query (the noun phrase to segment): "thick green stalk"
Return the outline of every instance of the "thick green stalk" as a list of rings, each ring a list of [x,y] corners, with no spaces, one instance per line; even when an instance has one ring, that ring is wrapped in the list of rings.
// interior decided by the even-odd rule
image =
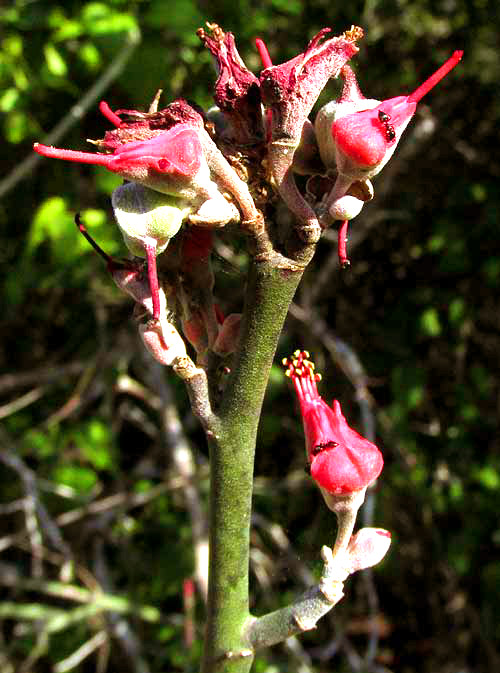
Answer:
[[[255,444],[259,418],[271,366],[287,311],[301,277],[303,269],[293,264],[286,265],[264,261],[253,263],[249,275],[239,348],[233,371],[213,428],[214,435],[210,440],[211,486],[210,509],[210,552],[208,610],[202,673],[246,673],[251,667],[253,656],[243,638],[243,628],[249,616],[248,581],[250,529]]]

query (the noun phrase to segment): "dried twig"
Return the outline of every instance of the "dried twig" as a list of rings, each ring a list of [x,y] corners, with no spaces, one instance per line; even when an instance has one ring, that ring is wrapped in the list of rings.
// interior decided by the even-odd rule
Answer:
[[[141,644],[139,639],[131,626],[129,621],[114,611],[109,611],[107,615],[113,635],[119,642],[129,662],[134,673],[151,673],[149,668],[141,653]],[[96,576],[100,583],[107,592],[113,591],[114,589],[105,554],[103,542],[102,538],[98,538],[94,547],[95,570]]]

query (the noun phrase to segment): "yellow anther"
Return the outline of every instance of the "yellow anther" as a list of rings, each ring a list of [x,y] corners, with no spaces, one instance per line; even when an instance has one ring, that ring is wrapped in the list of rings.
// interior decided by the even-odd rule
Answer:
[[[291,372],[290,370],[286,370],[285,372],[285,376],[289,377],[291,376]]]
[[[311,357],[310,356],[309,352],[307,351],[303,351],[303,355],[307,358]]]
[[[299,377],[303,375],[303,370],[300,368],[296,368],[295,372]]]
[[[352,24],[350,30],[344,32],[342,35],[346,40],[353,42],[362,38],[364,34],[363,28],[353,25]]]
[[[301,351],[299,350],[295,350],[293,354],[295,358],[296,358],[300,357]]]
[[[282,359],[282,363],[285,367],[286,366],[290,363],[288,363],[288,357],[287,359],[286,357]]]
[[[320,373],[316,373],[315,376],[315,380],[316,382],[320,382],[322,379],[322,375]]]

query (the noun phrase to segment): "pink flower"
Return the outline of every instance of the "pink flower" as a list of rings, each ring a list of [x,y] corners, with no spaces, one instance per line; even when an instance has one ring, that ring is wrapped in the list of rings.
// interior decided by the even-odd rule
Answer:
[[[167,130],[163,130],[144,139],[122,142],[109,140],[109,144],[113,147],[113,154],[93,153],[62,149],[35,143],[34,150],[43,156],[75,162],[106,166],[108,170],[117,173],[127,180],[138,182],[157,191],[167,194],[189,198],[193,195],[192,186],[205,166],[202,146],[199,136],[199,131],[188,124],[182,123]],[[100,144],[106,148],[106,139]]]
[[[314,372],[314,365],[309,359],[308,351],[295,351],[292,357],[283,360],[283,364],[287,367],[286,374],[291,378],[299,400],[306,441],[306,449],[310,465],[311,475],[323,492],[335,495],[344,495],[363,490],[379,476],[383,466],[383,458],[376,445],[362,437],[348,425],[338,401],[334,400],[332,409],[319,395],[316,384],[322,377]]]
[[[354,72],[346,64],[341,70],[344,86],[340,100],[327,103],[318,113],[315,122],[315,132],[322,161],[329,171],[336,170],[337,178],[334,186],[322,205],[321,223],[326,227],[329,218],[344,221],[339,230],[339,258],[342,266],[348,266],[345,244],[348,222],[359,214],[364,201],[349,193],[354,183],[363,183],[373,193],[369,179],[379,173],[392,156],[404,131],[414,114],[418,103],[433,87],[455,67],[462,57],[463,51],[456,51],[442,66],[411,94],[380,101],[365,98],[360,91]]]
[[[411,94],[399,96],[382,101],[368,100],[363,97],[355,81],[355,76],[349,68],[344,69],[345,86],[342,95],[335,109],[331,132],[335,146],[337,168],[340,174],[352,180],[371,178],[379,172],[391,157],[405,129],[416,111],[417,103],[444,77],[455,67],[462,57],[464,51],[455,51],[453,55],[432,75]]]

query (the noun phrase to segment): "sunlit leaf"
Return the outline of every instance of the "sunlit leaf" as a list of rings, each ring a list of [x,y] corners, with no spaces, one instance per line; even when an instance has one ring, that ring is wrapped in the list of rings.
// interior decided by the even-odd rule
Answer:
[[[53,75],[57,77],[64,77],[67,73],[67,67],[65,62],[59,50],[52,44],[47,44],[44,49],[45,58],[49,72]]]
[[[61,465],[56,467],[53,471],[52,477],[56,483],[59,483],[71,487],[77,492],[83,494],[90,492],[97,483],[97,476],[93,470],[89,468],[77,465]]]
[[[430,337],[436,337],[440,335],[442,331],[439,315],[435,308],[428,308],[421,314],[420,319],[420,328],[423,334]]]

